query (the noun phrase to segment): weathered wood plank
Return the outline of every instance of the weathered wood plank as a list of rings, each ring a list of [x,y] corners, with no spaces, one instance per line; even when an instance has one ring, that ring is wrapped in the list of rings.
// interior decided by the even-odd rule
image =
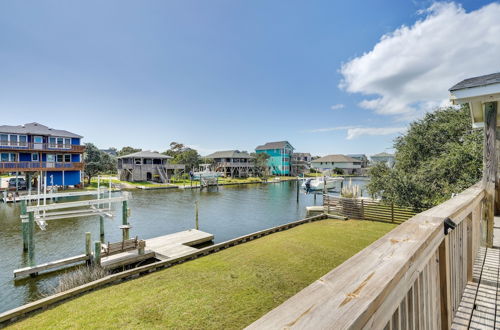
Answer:
[[[76,256],[50,262],[41,264],[31,267],[27,267],[14,270],[14,276],[15,278],[28,275],[33,274],[52,269],[62,266],[79,262],[85,261],[89,259],[89,255],[84,254]]]

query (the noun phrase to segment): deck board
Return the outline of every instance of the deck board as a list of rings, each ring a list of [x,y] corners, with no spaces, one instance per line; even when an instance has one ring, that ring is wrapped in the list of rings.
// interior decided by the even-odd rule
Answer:
[[[137,250],[128,251],[112,255],[101,259],[101,265],[106,268],[114,268],[133,263],[153,257],[162,260],[166,260],[183,256],[193,252],[197,249],[192,246],[212,241],[214,237],[213,235],[196,229],[192,229],[144,240],[146,241],[145,255],[139,255]]]
[[[473,280],[466,285],[463,296],[456,314],[453,319],[452,329],[499,329],[500,323],[497,318],[498,304],[499,298],[497,293],[499,288],[500,258],[500,249],[494,248],[481,248],[475,260],[473,271]]]

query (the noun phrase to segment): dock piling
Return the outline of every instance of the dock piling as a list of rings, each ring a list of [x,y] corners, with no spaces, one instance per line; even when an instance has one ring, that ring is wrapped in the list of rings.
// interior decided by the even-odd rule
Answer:
[[[92,250],[91,241],[90,237],[91,237],[89,232],[86,232],[85,235],[85,254],[89,259],[87,260],[87,264],[90,263],[90,260],[92,256]]]
[[[23,246],[23,250],[24,252],[28,251],[28,241],[29,221],[24,217],[22,217],[22,228]],[[22,199],[21,204],[21,214],[22,216],[26,216],[26,201]]]
[[[101,242],[99,241],[95,241],[94,244],[94,265],[100,265],[101,263]]]
[[[104,230],[104,218],[101,214],[100,219],[100,239],[103,244],[104,242],[104,237],[105,239]]]
[[[195,201],[195,227],[198,231],[199,229],[199,206],[198,201]]]
[[[299,192],[300,182],[301,181],[297,180],[296,185],[296,202],[299,203]]]
[[[124,200],[122,206],[122,224],[124,225],[128,225],[128,204],[126,200]]]
[[[35,225],[34,216],[34,212],[29,212],[28,234],[28,252],[29,266],[34,266],[34,247],[35,249],[34,240],[34,233]]]

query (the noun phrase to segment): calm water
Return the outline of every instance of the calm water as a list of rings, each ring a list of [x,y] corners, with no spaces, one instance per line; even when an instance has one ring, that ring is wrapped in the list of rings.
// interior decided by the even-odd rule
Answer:
[[[199,214],[200,230],[215,234],[215,242],[220,242],[246,234],[303,218],[305,214],[305,207],[315,205],[313,195],[305,195],[302,191],[299,196],[299,203],[296,202],[296,182],[282,182],[284,183],[229,186],[224,186],[206,191],[192,190],[166,190],[132,191],[129,205],[131,212],[130,222],[132,226],[131,235],[145,239],[189,229],[195,227],[194,212],[194,201],[199,200]],[[1,246],[0,257],[1,262],[0,275],[0,313],[39,298],[41,294],[49,293],[57,284],[58,275],[54,273],[16,281],[13,280],[13,270],[27,265],[27,260],[22,250],[22,241],[19,214],[19,205],[0,203],[0,242]],[[35,258],[37,264],[85,253],[85,232],[92,232],[92,240],[98,240],[99,228],[99,217],[90,217],[56,220],[50,221],[45,232],[35,228]],[[112,242],[121,240],[121,232],[118,227],[121,223],[121,212],[116,212],[115,219],[105,219],[105,239]],[[351,182],[364,186],[366,179],[356,178]],[[316,204],[320,205],[322,201],[318,194]],[[64,201],[76,200],[68,198]]]

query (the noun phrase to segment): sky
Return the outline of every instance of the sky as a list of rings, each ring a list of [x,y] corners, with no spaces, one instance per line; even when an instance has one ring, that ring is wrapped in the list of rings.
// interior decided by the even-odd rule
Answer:
[[[165,151],[172,140],[193,147],[203,155],[219,150],[252,150],[266,142],[287,140],[300,152],[309,152],[315,155],[362,153],[369,155],[392,150],[394,138],[405,132],[410,122],[447,103],[450,87],[462,79],[500,71],[500,3],[480,0],[455,2],[362,0],[340,1],[253,0],[71,1],[12,1],[0,1],[0,125],[17,125],[34,122],[84,135],[84,142],[94,143],[100,148],[131,146],[148,150]]]

